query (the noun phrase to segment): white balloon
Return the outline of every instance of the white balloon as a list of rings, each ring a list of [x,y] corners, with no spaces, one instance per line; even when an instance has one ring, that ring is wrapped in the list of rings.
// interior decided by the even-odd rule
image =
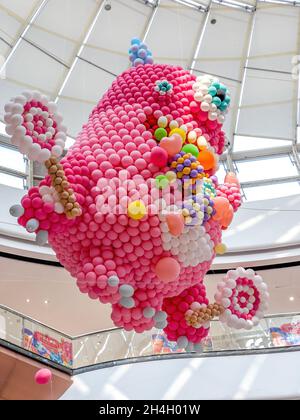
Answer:
[[[5,112],[10,113],[11,113],[12,109],[12,108],[14,104],[13,102],[9,102],[5,104],[4,107]]]
[[[15,97],[15,102],[21,104],[21,105],[25,105],[26,101],[27,103],[27,98],[23,95],[19,95]]]
[[[8,125],[6,125],[5,129],[6,133],[10,136],[13,135],[14,131],[14,126],[10,124]]]
[[[47,149],[42,149],[39,154],[37,160],[42,163],[49,159],[51,155],[50,151]]]
[[[55,212],[59,214],[65,213],[64,212],[64,208],[62,204],[60,202],[56,202],[54,206]]]
[[[17,103],[15,103],[12,107],[12,111],[11,109],[12,114],[22,114],[24,110],[24,108],[21,104]]]
[[[24,91],[23,90],[22,94],[26,99],[27,101],[31,101],[33,97],[33,95],[32,91],[28,90]]]
[[[54,113],[56,112],[57,108],[57,107],[56,103],[52,102],[49,102],[48,105],[49,112],[53,114]]]
[[[42,186],[40,187],[39,188],[39,192],[41,196],[42,194],[42,196],[47,194],[51,194],[51,190],[50,187],[46,186]]]
[[[21,117],[23,116],[19,114],[15,114],[11,116],[11,123],[14,125],[21,125],[24,121],[23,117]]]
[[[9,111],[9,113],[5,113],[4,118],[4,122],[7,124],[11,124],[11,121],[12,115]]]
[[[210,107],[208,103],[204,102],[202,102],[200,106],[201,110],[204,112],[205,112],[209,111]]]

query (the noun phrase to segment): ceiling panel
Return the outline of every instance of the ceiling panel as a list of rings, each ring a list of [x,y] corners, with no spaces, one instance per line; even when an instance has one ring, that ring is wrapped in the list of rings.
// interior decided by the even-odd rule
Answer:
[[[4,40],[12,45],[14,42],[17,36],[24,24],[23,20],[21,19],[17,19],[12,15],[8,14],[6,11],[1,8],[1,3],[0,5],[0,37],[4,39]]]
[[[12,15],[16,15],[24,19],[28,19],[28,16],[32,15],[35,9],[38,5],[42,3],[42,0],[1,0],[0,9],[5,10],[10,14]]]
[[[43,92],[52,94],[56,91],[62,80],[65,73],[66,68],[36,48],[24,41],[21,41],[19,48],[18,47],[6,67],[6,79],[0,79],[0,89],[1,93],[0,98],[0,103],[5,104],[13,96],[21,92],[25,88],[37,89]],[[3,108],[1,106],[1,112],[3,112]]]
[[[236,135],[264,136],[270,138],[294,139],[296,135],[296,111],[297,81],[293,80],[290,75],[254,70],[247,70],[238,123]]]
[[[73,97],[77,98],[81,100],[90,101],[96,103],[107,89],[112,83],[115,77],[97,68],[96,67],[81,60],[78,60],[73,70],[70,75],[66,84],[61,94],[62,96]]]
[[[49,0],[37,18],[34,23],[38,26],[50,31],[55,32],[63,37],[69,38],[73,40],[80,40],[89,28],[93,18],[97,11],[102,0]]]
[[[252,14],[241,10],[223,6],[213,5],[210,13],[196,60],[195,67],[200,70],[238,80],[241,80],[241,70],[244,64],[245,58],[247,51],[251,26]]]
[[[193,59],[201,32],[202,27],[204,22],[205,14],[190,7],[167,0],[162,0],[158,8],[146,39],[146,41],[153,53],[156,62],[177,65],[184,67],[189,67]]]
[[[32,42],[40,48],[52,55],[63,62],[64,62],[70,66],[75,52],[78,47],[75,42],[65,38],[62,38],[61,36],[51,32],[46,31],[38,27],[32,26],[26,34],[26,38]]]
[[[129,65],[128,50],[131,38],[135,36],[143,38],[144,33],[151,15],[153,9],[150,7],[135,1],[130,2],[123,0],[111,0],[110,3],[112,7],[110,11],[107,11],[103,8],[90,34],[88,41],[81,54],[81,56],[94,63],[114,73],[118,74],[125,70]]]
[[[300,16],[300,9],[295,7],[276,5],[265,5],[259,4],[256,14],[255,21],[255,25],[250,50],[248,66],[252,67],[289,72],[292,72],[292,57],[300,54],[299,24]]]

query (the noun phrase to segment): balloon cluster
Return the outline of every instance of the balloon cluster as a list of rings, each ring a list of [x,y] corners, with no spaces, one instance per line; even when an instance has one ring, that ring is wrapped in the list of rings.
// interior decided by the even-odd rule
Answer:
[[[217,191],[218,196],[226,198],[230,203],[235,211],[237,211],[240,206],[242,202],[242,198],[239,186],[238,186],[234,183],[225,182],[224,184],[220,185]]]
[[[7,131],[13,135],[12,142],[19,145],[21,151],[33,157],[33,147],[44,153],[38,158],[45,163],[48,174],[38,187],[31,188],[19,206],[13,206],[10,211],[28,231],[37,233],[37,242],[41,244],[48,240],[62,265],[75,277],[79,290],[90,297],[112,305],[112,319],[115,325],[139,333],[155,327],[164,329],[169,339],[178,341],[179,345],[190,348],[207,335],[210,319],[224,310],[223,317],[227,319],[230,309],[234,316],[239,316],[238,309],[227,304],[221,290],[217,301],[211,308],[206,297],[203,279],[217,252],[222,250],[221,234],[229,225],[237,206],[239,186],[234,174],[227,180],[230,186],[225,189],[219,185],[215,173],[218,167],[218,156],[224,148],[224,134],[221,128],[229,91],[210,76],[197,81],[194,75],[179,67],[152,64],[151,54],[143,43],[135,39],[131,43],[130,56],[133,66],[118,77],[91,113],[74,144],[59,162],[58,157],[62,150],[65,130],[53,104],[36,93],[28,93],[14,99],[6,108]],[[164,87],[166,95],[156,89],[157,85]],[[253,308],[258,300],[258,295],[254,294]]]
[[[131,46],[129,50],[129,57],[130,61],[132,64],[132,66],[135,66],[147,64],[153,64],[153,60],[152,53],[148,48],[146,44],[142,42],[139,38],[133,38],[131,41]]]

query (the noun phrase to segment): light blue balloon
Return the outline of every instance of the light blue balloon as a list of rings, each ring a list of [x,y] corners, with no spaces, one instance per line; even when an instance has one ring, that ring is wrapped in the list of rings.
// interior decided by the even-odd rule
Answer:
[[[146,58],[147,54],[147,51],[144,49],[139,49],[138,54],[137,54],[139,58],[143,58],[142,59]]]
[[[152,57],[149,56],[145,59],[145,63],[148,64],[153,64],[153,62],[154,62]]]
[[[12,206],[11,206],[9,210],[10,215],[14,217],[21,217],[24,213],[24,209],[21,205],[17,204]]]
[[[39,221],[37,219],[31,218],[33,219],[29,219],[26,224],[26,230],[31,233],[32,233],[38,229],[39,225]]]
[[[119,302],[120,305],[128,309],[130,309],[134,307],[135,305],[134,299],[130,297],[122,297]]]
[[[131,45],[139,45],[141,44],[141,40],[137,37],[135,37],[131,39]]]
[[[36,243],[40,246],[42,246],[46,244],[48,240],[48,231],[44,230],[40,230],[36,235]]]
[[[119,291],[120,295],[124,297],[131,297],[134,293],[134,289],[131,285],[127,284],[124,284],[120,286]]]
[[[183,348],[184,349],[186,348],[188,344],[188,340],[186,336],[180,336],[177,340],[177,344],[179,348]]]
[[[137,67],[138,65],[142,65],[144,64],[144,60],[140,58],[138,58],[134,60],[134,66]]]
[[[139,46],[135,44],[135,46],[134,44],[131,48],[131,52],[133,53],[137,53],[139,49]]]
[[[147,307],[145,308],[144,308],[143,312],[143,316],[146,318],[152,318],[155,314],[155,309],[151,307]]]
[[[164,311],[157,311],[154,316],[154,320],[158,322],[160,322],[164,320],[166,320],[167,316],[167,313]]]
[[[159,329],[163,329],[167,326],[167,322],[165,319],[164,321],[156,322],[155,324],[155,328]]]
[[[109,286],[114,287],[118,285],[119,283],[119,279],[116,275],[112,275],[114,276],[110,276],[108,279],[108,282]]]

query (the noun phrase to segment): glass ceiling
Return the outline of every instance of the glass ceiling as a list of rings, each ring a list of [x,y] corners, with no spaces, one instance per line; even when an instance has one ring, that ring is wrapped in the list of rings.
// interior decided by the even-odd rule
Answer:
[[[300,99],[298,75],[300,59],[300,1],[208,0],[24,0],[0,0],[0,183],[20,188],[27,188],[39,182],[43,175],[42,166],[27,162],[8,142],[3,123],[4,105],[10,98],[27,88],[40,90],[57,102],[68,129],[67,148],[71,145],[92,109],[117,75],[128,67],[127,49],[132,36],[138,36],[146,41],[153,52],[156,62],[180,65],[197,75],[208,73],[218,76],[231,90],[232,106],[224,127],[228,140],[228,148],[222,157],[218,174],[222,182],[226,171],[233,170],[238,173],[246,200],[260,200],[300,193],[300,145],[299,141]]]

